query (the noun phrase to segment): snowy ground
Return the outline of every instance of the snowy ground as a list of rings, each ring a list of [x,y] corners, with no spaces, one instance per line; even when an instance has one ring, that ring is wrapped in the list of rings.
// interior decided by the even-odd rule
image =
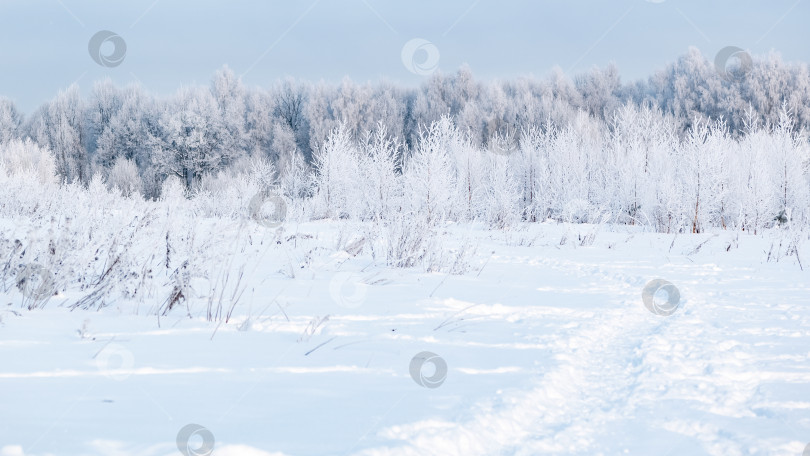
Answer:
[[[810,437],[810,272],[802,272],[795,256],[778,256],[779,231],[753,235],[726,232],[677,236],[637,232],[630,227],[540,224],[506,232],[454,227],[454,239],[469,239],[476,249],[466,274],[426,273],[419,269],[387,269],[366,254],[324,253],[303,259],[308,249],[274,245],[254,271],[249,272],[247,292],[230,323],[206,323],[202,307],[176,310],[160,320],[124,302],[95,312],[60,308],[70,296],[55,296],[43,310],[22,310],[17,289],[0,295],[0,455],[177,455],[177,433],[190,422],[202,425],[215,437],[214,455],[526,455],[549,454],[614,455],[801,455]],[[642,303],[642,288],[656,277],[671,281],[681,293],[679,308],[672,316],[653,315]],[[421,387],[408,372],[413,356],[424,351],[433,352],[447,363],[446,380],[435,388]],[[320,240],[337,229],[323,222],[302,224],[296,231]],[[191,437],[191,448],[201,445],[205,431]],[[434,366],[427,363],[421,374],[430,378]],[[295,278],[282,265],[296,264]],[[594,233],[596,242],[589,246],[585,236]]]

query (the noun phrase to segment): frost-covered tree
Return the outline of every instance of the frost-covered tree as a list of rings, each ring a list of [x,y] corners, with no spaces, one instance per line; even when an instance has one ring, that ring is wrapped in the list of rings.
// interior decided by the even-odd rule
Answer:
[[[374,88],[374,92],[371,99],[371,105],[369,110],[370,118],[366,123],[367,128],[372,129],[379,129],[380,124],[384,128],[390,140],[402,141],[404,136],[405,120],[407,109],[408,91],[399,88],[393,84],[384,81]]]
[[[280,163],[289,161],[291,156],[299,151],[294,131],[289,126],[286,122],[276,120],[273,123],[273,133],[271,147],[272,153],[270,156],[276,161]]]
[[[189,190],[205,173],[217,170],[232,159],[231,155],[224,153],[217,133],[225,130],[217,103],[209,90],[185,88],[165,107],[160,117],[160,142],[151,153],[158,171],[165,176],[173,175],[182,179]]]
[[[458,138],[458,132],[448,116],[444,116],[438,122],[434,122],[420,133],[416,149],[406,161],[403,173],[404,194],[403,205],[411,212],[416,213],[425,218],[430,225],[438,224],[448,216],[453,208],[456,192],[456,172],[447,145]]]
[[[486,157],[489,162],[482,180],[482,190],[477,200],[482,218],[492,227],[500,229],[510,226],[519,221],[521,217],[519,177],[518,169],[513,165],[515,157],[491,154]]]
[[[252,154],[258,154],[268,156],[272,155],[272,144],[274,127],[273,106],[273,100],[270,93],[262,89],[256,89],[248,92],[245,97],[245,150]]]
[[[702,232],[716,220],[720,210],[720,202],[726,187],[724,176],[722,172],[723,158],[728,140],[725,125],[721,123],[710,124],[704,121],[696,120],[680,149],[679,160],[679,168],[681,172],[681,178],[684,184],[683,207],[685,218],[690,219],[691,232],[696,233]]]
[[[770,175],[768,181],[773,183],[772,193],[775,206],[770,209],[774,216],[772,220],[782,223],[788,222],[789,217],[796,217],[800,219],[806,215],[810,206],[810,182],[807,178],[810,155],[806,136],[794,133],[794,121],[784,105],[780,115],[780,121],[768,136],[768,159]]]
[[[314,153],[313,161],[315,174],[314,181],[317,201],[324,217],[342,217],[357,216],[360,212],[361,191],[358,185],[361,178],[359,171],[360,155],[349,129],[341,124],[331,132],[327,139]]]
[[[546,189],[549,178],[550,169],[548,165],[547,155],[549,148],[550,135],[544,133],[541,128],[534,126],[523,130],[520,137],[519,148],[515,153],[515,159],[521,192],[521,206],[524,220],[532,222],[543,221],[549,216],[548,209],[551,205]]]
[[[370,111],[372,96],[372,89],[370,84],[358,85],[345,77],[337,91],[336,95],[331,103],[331,107],[334,118],[343,125],[343,126],[354,139],[357,139],[362,132],[372,129],[365,123],[370,117]]]
[[[613,112],[619,107],[622,87],[619,75],[619,71],[616,65],[612,64],[603,69],[596,67],[576,79],[576,87],[580,95],[583,104],[583,108],[591,115],[601,119],[609,119]]]
[[[13,101],[5,97],[0,96],[0,144],[4,144],[14,139],[18,139],[21,137],[23,121],[23,116],[17,109]]]
[[[309,119],[306,112],[307,107],[309,90],[307,85],[295,81],[288,78],[276,85],[273,90],[272,113],[274,117],[284,122],[293,135],[297,148],[307,160],[311,159],[312,152],[310,144]]]
[[[312,87],[310,93],[309,100],[305,108],[310,127],[309,132],[310,141],[309,147],[313,152],[313,160],[316,153],[332,131],[338,126],[339,122],[335,118],[332,107],[333,100],[337,93],[335,89],[322,82]]]
[[[216,141],[217,152],[223,165],[227,164],[237,159],[244,154],[248,142],[248,138],[245,132],[246,114],[245,90],[241,82],[232,70],[225,66],[215,74],[212,80],[210,90],[217,107],[216,115],[218,119],[210,121],[210,127],[215,129],[212,133]]]
[[[279,182],[279,186],[284,196],[294,201],[303,199],[310,196],[312,183],[310,176],[310,167],[306,162],[303,155],[296,150],[290,153],[288,160],[280,163]]]
[[[86,113],[87,142],[86,147],[91,156],[97,151],[98,141],[103,134],[111,130],[111,121],[121,108],[123,102],[120,91],[108,77],[94,84],[90,99],[85,109]]]
[[[394,210],[399,194],[400,182],[397,174],[400,143],[395,139],[390,138],[386,127],[381,121],[374,132],[366,131],[360,142],[360,165],[359,173],[363,203],[362,213],[364,218],[375,220],[379,220],[389,216]]]
[[[756,233],[758,229],[768,226],[774,216],[774,210],[777,206],[774,196],[778,193],[773,191],[773,184],[770,180],[773,174],[769,154],[768,133],[752,125],[751,130],[733,150],[729,162],[729,166],[740,171],[730,175],[729,189],[734,196],[733,203],[738,214],[736,224],[739,228]]]
[[[159,141],[158,124],[158,114],[152,99],[138,86],[131,86],[117,94],[120,106],[113,110],[105,111],[110,113],[107,120],[100,122],[93,122],[99,130],[94,157],[94,163],[98,166],[108,168],[112,166],[119,157],[135,161],[141,169],[146,169],[150,163],[149,153]],[[94,112],[102,113],[100,109]]]
[[[55,99],[43,106],[33,117],[29,125],[29,135],[35,139],[37,143],[50,149],[55,156],[58,175],[69,182],[84,181],[88,177],[89,163],[84,141],[85,127],[84,114],[78,86],[73,84],[68,90],[59,92]]]
[[[487,163],[485,153],[480,146],[476,146],[476,140],[472,137],[478,135],[468,129],[465,133],[453,125],[448,115],[434,124],[439,127],[431,132],[437,136],[438,147],[445,150],[450,157],[453,165],[455,186],[453,196],[454,202],[452,213],[461,220],[474,220],[482,211],[482,185],[483,177],[487,170]]]

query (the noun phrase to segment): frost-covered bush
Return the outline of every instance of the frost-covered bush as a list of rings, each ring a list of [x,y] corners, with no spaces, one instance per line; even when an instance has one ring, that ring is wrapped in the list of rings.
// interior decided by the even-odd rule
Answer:
[[[141,177],[137,166],[134,162],[123,157],[119,156],[115,161],[107,176],[107,184],[110,189],[116,189],[121,192],[123,196],[129,196],[135,194],[142,194],[142,186]]]
[[[14,139],[7,143],[0,143],[0,165],[7,176],[23,179],[32,179],[41,184],[52,184],[56,182],[56,164],[53,155],[46,149],[39,146],[29,139],[23,140]]]
[[[408,268],[423,264],[424,259],[439,248],[436,229],[431,221],[424,214],[408,213],[397,213],[387,220],[375,224],[369,237],[376,238],[376,246],[382,252],[382,256],[388,266],[400,268]]]

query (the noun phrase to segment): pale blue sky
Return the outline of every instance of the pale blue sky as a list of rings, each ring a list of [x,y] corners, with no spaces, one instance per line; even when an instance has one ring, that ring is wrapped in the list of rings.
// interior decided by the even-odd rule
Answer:
[[[433,42],[440,53],[439,71],[451,72],[467,62],[477,77],[485,79],[547,74],[555,65],[573,74],[614,61],[625,80],[644,77],[695,46],[711,59],[723,46],[737,46],[759,55],[776,49],[785,60],[810,62],[810,0],[669,0],[553,1],[507,0],[385,1],[381,0],[225,1],[197,0],[95,1],[79,0],[0,0],[0,94],[13,98],[26,113],[76,81],[87,94],[94,81],[107,76],[120,85],[136,81],[157,94],[167,94],[184,84],[207,83],[215,70],[227,63],[249,85],[268,85],[280,77],[290,76],[311,80],[338,81],[346,75],[357,81],[388,80],[416,86],[424,77],[409,72],[400,57],[402,46],[413,37]],[[87,51],[88,41],[99,30],[112,30],[126,41],[127,53],[122,65],[109,69],[95,63]]]

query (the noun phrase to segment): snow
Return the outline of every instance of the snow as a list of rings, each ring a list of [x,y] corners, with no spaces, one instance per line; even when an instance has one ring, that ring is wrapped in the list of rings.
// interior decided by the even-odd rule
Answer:
[[[205,320],[209,279],[193,278],[195,296],[158,319],[154,311],[165,297],[148,297],[143,305],[121,297],[97,311],[67,309],[82,293],[62,290],[41,309],[21,309],[24,298],[15,287],[0,292],[0,455],[177,455],[177,434],[188,424],[198,424],[215,437],[214,455],[514,455],[560,454],[615,455],[800,455],[810,439],[810,282],[794,256],[775,255],[784,230],[765,230],[756,235],[720,230],[688,235],[656,234],[634,226],[539,223],[492,231],[477,225],[444,225],[440,236],[444,246],[474,245],[465,273],[429,272],[419,268],[388,268],[365,249],[356,257],[335,245],[359,225],[345,221],[316,221],[286,227],[285,237],[259,226],[250,227],[253,244],[234,251],[228,265],[247,264],[242,297],[228,322]],[[643,287],[656,278],[671,282],[681,294],[677,310],[669,316],[652,314],[642,302]],[[420,387],[409,370],[414,356],[425,351],[438,355],[447,365],[446,378],[436,387]],[[235,229],[230,221],[196,221],[197,229],[224,240],[210,248],[221,248]],[[433,377],[437,366],[425,363],[421,375]],[[798,250],[801,261],[809,245],[805,234]],[[192,451],[204,442],[198,433],[189,441]],[[213,271],[221,259],[206,255]]]

